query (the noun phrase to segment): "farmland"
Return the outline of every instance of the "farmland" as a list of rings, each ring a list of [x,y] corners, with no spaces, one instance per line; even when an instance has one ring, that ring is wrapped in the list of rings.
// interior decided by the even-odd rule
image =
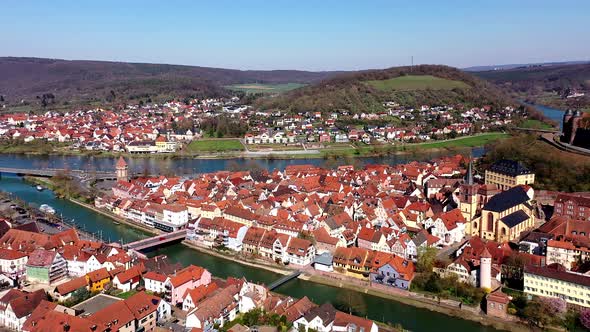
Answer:
[[[270,94],[281,93],[296,89],[305,86],[305,84],[296,83],[274,84],[262,84],[252,83],[250,84],[239,84],[226,86],[226,88],[236,91],[240,91],[244,92],[248,94],[259,93]]]

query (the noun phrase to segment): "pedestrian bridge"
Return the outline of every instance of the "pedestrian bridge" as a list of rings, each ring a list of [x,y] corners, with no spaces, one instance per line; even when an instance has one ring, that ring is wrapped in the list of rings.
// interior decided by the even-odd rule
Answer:
[[[95,171],[72,170],[62,169],[42,168],[44,169],[22,168],[16,168],[0,167],[0,173],[8,173],[20,175],[27,175],[45,177],[51,177],[55,176],[59,174],[67,174],[74,177],[81,178],[87,178],[92,177],[98,180],[113,180],[117,178],[115,172]]]
[[[158,235],[152,237],[129,243],[123,245],[123,248],[138,251],[145,250],[161,246],[161,245],[185,239],[186,237],[186,229],[182,229],[177,231],[172,232]]]
[[[268,290],[272,291],[273,290],[286,283],[298,277],[302,272],[299,270],[297,270],[292,273],[281,278],[268,285]]]

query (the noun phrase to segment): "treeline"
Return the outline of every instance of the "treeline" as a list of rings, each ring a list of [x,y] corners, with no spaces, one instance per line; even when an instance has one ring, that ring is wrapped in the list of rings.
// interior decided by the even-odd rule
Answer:
[[[230,137],[242,137],[246,134],[248,126],[245,122],[235,119],[230,118],[226,116],[220,116],[218,117],[208,118],[203,120],[200,125],[200,127],[205,137],[217,138]]]
[[[313,85],[300,88],[278,96],[265,98],[256,100],[255,105],[264,109],[279,109],[297,112],[306,111],[315,111],[328,112],[341,110],[353,113],[372,113],[384,110],[382,102],[393,100],[405,106],[416,107],[425,104],[434,105],[462,104],[468,106],[479,106],[483,105],[504,106],[513,102],[511,98],[492,85],[472,75],[451,67],[435,65],[422,65],[411,67],[398,67],[382,70],[374,70],[342,75]],[[465,83],[471,87],[466,89],[457,88],[449,90],[438,90],[430,89],[407,91],[382,91],[366,83],[366,81],[377,80],[384,80],[407,75],[430,75],[445,79],[460,81]]]
[[[535,188],[540,189],[558,191],[590,191],[590,158],[571,153],[564,152],[557,149],[545,142],[541,141],[534,135],[530,135],[520,134],[505,140],[498,141],[491,146],[486,154],[479,162],[478,169],[485,169],[494,162],[503,159],[509,159],[516,160],[521,162],[535,173]]]

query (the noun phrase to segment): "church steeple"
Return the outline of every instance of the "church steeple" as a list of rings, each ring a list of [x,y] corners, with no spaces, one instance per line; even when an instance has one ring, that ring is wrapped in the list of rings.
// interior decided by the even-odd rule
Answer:
[[[468,163],[468,168],[465,181],[467,185],[472,185],[474,184],[473,179],[472,163],[472,159],[470,156],[469,165]]]

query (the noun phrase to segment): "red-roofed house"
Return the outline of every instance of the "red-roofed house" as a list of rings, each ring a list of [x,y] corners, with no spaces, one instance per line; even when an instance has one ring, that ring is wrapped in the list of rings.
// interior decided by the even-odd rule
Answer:
[[[180,271],[177,272],[175,276],[171,276],[165,283],[165,294],[164,299],[173,305],[175,305],[182,302],[183,296],[187,290],[211,283],[211,275],[209,271],[201,267],[190,265],[189,266]]]

